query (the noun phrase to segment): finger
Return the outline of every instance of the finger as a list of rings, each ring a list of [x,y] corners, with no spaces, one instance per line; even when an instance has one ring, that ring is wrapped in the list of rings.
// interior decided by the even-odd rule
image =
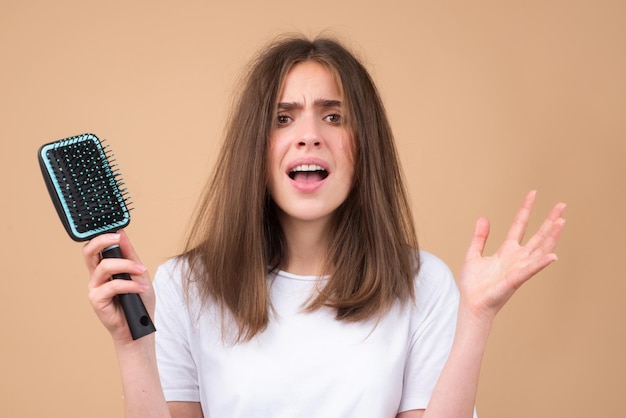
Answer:
[[[553,252],[556,248],[560,239],[565,223],[565,219],[560,218],[555,221],[551,223],[549,230],[546,232],[543,238],[532,251],[535,252],[544,253],[544,254]]]
[[[562,218],[565,210],[567,206],[565,203],[561,202],[562,203],[557,203],[550,212],[547,218],[555,221],[560,218]]]
[[[526,280],[545,268],[549,265],[558,260],[558,257],[554,251],[560,239],[565,223],[565,219],[559,218],[553,222],[551,220],[551,225],[550,229],[539,247],[529,254],[529,262],[525,274],[527,278]]]
[[[555,253],[548,253],[540,256],[541,257],[536,257],[531,261],[527,267],[527,276],[526,281],[532,277],[548,266],[559,259]]]
[[[89,289],[89,297],[92,302],[108,302],[117,295],[122,294],[136,293],[139,294],[143,293],[149,288],[148,285],[131,280],[111,280],[102,285],[97,287],[93,287]]]
[[[138,263],[142,263],[134,248],[128,236],[124,230],[121,230],[117,232],[120,236],[120,240],[119,242],[122,253],[126,259],[132,260]]]
[[[120,234],[103,234],[92,239],[83,246],[83,255],[85,263],[90,274],[93,274],[93,272],[101,261],[101,251],[107,247],[118,244],[120,240]]]
[[[524,236],[535,200],[536,195],[536,191],[534,190],[528,193],[525,198],[520,209],[518,211],[515,217],[507,235],[507,240],[511,240],[520,243]]]
[[[544,221],[535,235],[530,239],[526,245],[526,248],[531,252],[535,251],[539,249],[545,253],[553,251],[560,237],[565,221],[562,217],[566,206],[564,203],[559,203],[553,207],[548,216]]]
[[[92,272],[91,279],[88,284],[88,288],[94,288],[99,287],[110,281],[112,276],[117,274],[126,273],[130,274],[135,279],[142,284],[146,284],[149,280],[146,273],[147,270],[145,266],[132,260],[113,258],[108,259],[103,259]]]
[[[90,288],[88,294],[88,299],[94,310],[104,312],[105,310],[113,308],[115,311],[119,311],[120,306],[113,301],[115,301],[115,297],[121,294],[138,294],[141,296],[148,289],[147,285],[138,283],[133,281],[121,280],[112,280],[104,285],[96,288]]]
[[[470,245],[468,249],[466,259],[468,259],[482,256],[489,234],[490,228],[489,220],[487,218],[481,217],[476,222]]]

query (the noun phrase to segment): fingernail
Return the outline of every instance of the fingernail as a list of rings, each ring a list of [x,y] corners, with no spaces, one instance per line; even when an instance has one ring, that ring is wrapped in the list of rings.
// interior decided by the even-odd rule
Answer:
[[[137,264],[137,268],[140,273],[144,273],[147,269],[147,267],[141,264]]]

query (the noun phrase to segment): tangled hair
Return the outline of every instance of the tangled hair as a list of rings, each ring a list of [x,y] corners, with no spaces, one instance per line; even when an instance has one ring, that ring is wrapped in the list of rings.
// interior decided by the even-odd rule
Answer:
[[[224,141],[213,175],[196,211],[183,256],[189,261],[188,294],[193,283],[201,301],[220,304],[223,314],[228,311],[237,325],[238,340],[249,340],[267,327],[272,310],[267,281],[268,270],[278,269],[287,254],[286,242],[278,217],[278,210],[268,191],[268,154],[270,134],[275,123],[277,105],[285,76],[296,63],[314,61],[326,66],[335,77],[344,97],[344,117],[355,143],[354,185],[345,202],[337,209],[332,222],[326,266],[333,274],[305,308],[312,311],[324,307],[335,309],[337,320],[354,321],[366,320],[386,312],[394,302],[411,300],[414,295],[413,279],[419,268],[418,245],[392,133],[381,99],[368,72],[352,53],[334,39],[321,37],[311,40],[297,35],[278,39],[262,51],[248,69],[226,130]]]

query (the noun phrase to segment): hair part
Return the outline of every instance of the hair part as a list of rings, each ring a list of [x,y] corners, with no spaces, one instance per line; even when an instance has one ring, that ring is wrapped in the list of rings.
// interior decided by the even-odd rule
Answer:
[[[337,320],[360,321],[384,314],[396,301],[406,301],[414,297],[414,277],[419,268],[418,245],[392,133],[380,96],[367,70],[340,42],[327,36],[310,40],[300,36],[287,36],[274,41],[259,54],[249,67],[234,105],[214,172],[196,210],[183,255],[190,267],[186,283],[187,294],[196,289],[203,304],[217,303],[224,315],[231,315],[238,327],[237,340],[246,341],[265,329],[269,323],[272,309],[267,280],[267,273],[278,268],[287,255],[286,241],[278,217],[278,208],[269,195],[267,160],[270,134],[274,125],[279,97],[287,73],[299,62],[314,61],[326,66],[335,77],[344,98],[344,119],[354,139],[355,178],[353,188],[345,202],[337,209],[331,228],[330,243],[326,260],[327,271],[333,271],[330,278],[305,308],[310,311],[325,307],[335,309]]]

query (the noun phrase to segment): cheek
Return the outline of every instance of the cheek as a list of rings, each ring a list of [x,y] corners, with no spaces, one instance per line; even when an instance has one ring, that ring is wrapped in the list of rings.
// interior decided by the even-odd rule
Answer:
[[[271,189],[272,184],[278,181],[278,176],[280,175],[281,171],[280,165],[282,160],[282,155],[284,155],[284,146],[281,146],[280,138],[276,135],[272,135],[271,134],[266,158],[267,160],[267,167],[269,183],[270,189]]]
[[[355,142],[351,136],[348,136],[342,140],[337,151],[343,158],[343,163],[345,166],[347,174],[348,172],[352,176],[354,175],[355,159],[356,153],[356,149]]]
[[[268,160],[276,162],[280,160],[280,156],[284,154],[288,143],[280,131],[275,130],[271,134],[269,138],[268,151]]]

